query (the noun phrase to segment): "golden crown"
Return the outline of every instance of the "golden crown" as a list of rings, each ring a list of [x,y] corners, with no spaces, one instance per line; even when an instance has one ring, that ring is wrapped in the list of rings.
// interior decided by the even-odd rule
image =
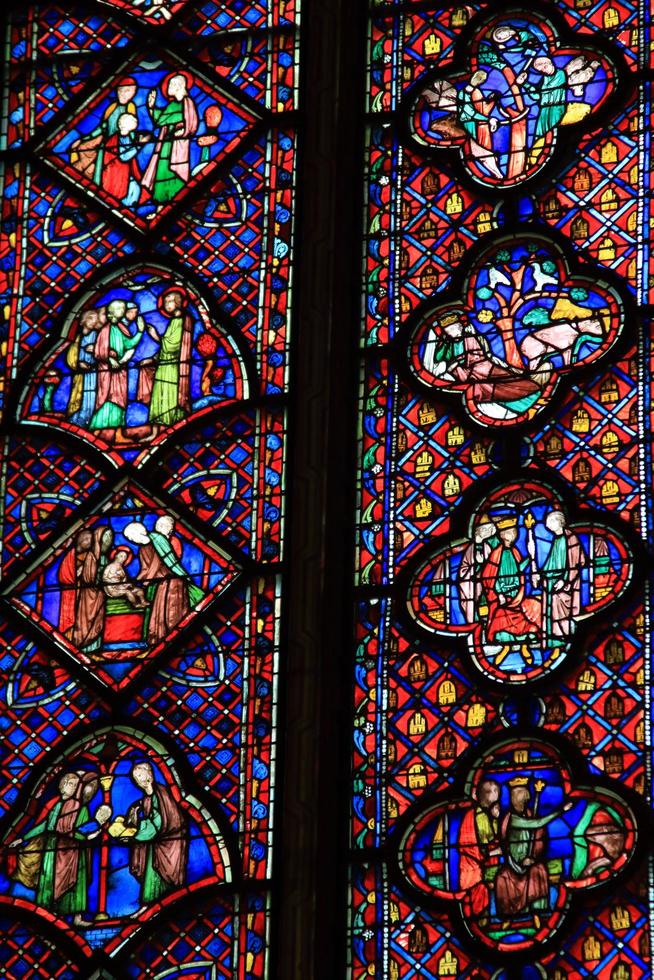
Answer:
[[[440,323],[441,327],[446,327],[460,321],[460,316],[454,312],[450,312],[452,313],[447,313],[440,317]]]

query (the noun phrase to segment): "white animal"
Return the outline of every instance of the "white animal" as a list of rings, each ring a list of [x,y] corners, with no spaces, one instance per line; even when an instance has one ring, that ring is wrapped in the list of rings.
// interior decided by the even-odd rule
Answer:
[[[541,293],[546,285],[550,285],[555,286],[559,285],[558,280],[554,277],[544,272],[539,262],[534,262],[531,267],[535,285],[535,290]]]
[[[510,287],[512,284],[510,279],[500,269],[492,268],[489,274],[489,287],[494,290],[499,283]]]

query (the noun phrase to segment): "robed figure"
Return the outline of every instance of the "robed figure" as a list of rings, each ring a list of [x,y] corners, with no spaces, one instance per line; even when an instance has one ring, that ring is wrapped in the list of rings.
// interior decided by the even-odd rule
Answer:
[[[103,186],[112,197],[130,207],[138,202],[141,192],[140,181],[141,177],[136,160],[140,148],[134,134],[138,124],[136,118],[125,112],[118,120],[118,129],[107,141],[105,149],[105,173]]]
[[[546,848],[546,826],[561,816],[562,810],[557,810],[539,818],[533,809],[528,806],[531,796],[528,786],[529,777],[516,777],[509,782],[510,792],[510,811],[503,816],[500,827],[500,837],[506,862],[497,875],[495,886],[498,915],[510,918],[531,912],[537,920],[539,911],[547,910],[549,906],[549,876],[544,860]]]
[[[486,339],[475,330],[471,324],[464,324],[458,315],[449,313],[442,316],[440,323],[442,334],[439,338],[433,330],[425,346],[423,361],[425,369],[436,377],[471,387],[471,395],[476,404],[495,402],[510,404],[513,411],[518,412],[528,409],[540,390],[537,384],[522,371],[510,368],[494,356]]]
[[[459,859],[459,885],[464,894],[462,901],[464,913],[467,917],[478,919],[486,915],[490,904],[490,886],[498,871],[501,848],[499,842],[499,803],[500,791],[499,784],[492,780],[484,780],[478,788],[476,805],[466,811],[461,824],[458,843]]]
[[[482,583],[489,601],[489,613],[485,639],[490,643],[509,644],[516,641],[521,641],[540,632],[541,616],[541,602],[537,596],[525,596],[525,572],[529,564],[529,559],[523,557],[515,546],[517,538],[517,518],[511,516],[494,519],[501,543],[492,551],[482,573]]]
[[[506,88],[499,109],[503,117],[503,124],[509,131],[507,152],[508,158],[505,165],[506,175],[510,180],[521,177],[525,169],[527,144],[528,119],[529,109],[525,102],[522,84],[526,79],[526,74],[517,72],[518,65],[527,63],[533,38],[527,31],[520,31],[503,24],[494,30],[491,37],[492,43],[483,45],[480,49],[479,60],[484,67],[498,69],[504,77]]]
[[[174,534],[174,520],[164,515],[156,521],[154,530],[150,532],[143,530],[143,538],[138,539],[140,568],[137,578],[143,583],[150,606],[145,615],[146,641],[151,647],[164,640],[200,601],[204,595],[203,591],[190,580],[180,561],[182,554],[182,543]]]
[[[108,560],[108,553],[113,542],[113,531],[106,526],[97,528],[91,534],[90,546],[84,551],[77,550],[80,546],[79,538],[74,553],[76,584],[75,622],[65,633],[75,646],[88,653],[96,650],[100,647],[104,625],[105,596],[102,585],[102,571]],[[70,552],[62,564],[71,562]],[[71,607],[67,599],[67,610]],[[62,612],[60,607],[60,626]]]
[[[91,430],[117,430],[125,424],[128,399],[128,363],[132,356],[142,337],[143,327],[140,320],[136,320],[136,331],[133,335],[126,320],[127,304],[122,300],[113,300],[107,307],[108,321],[99,332],[95,346],[94,354],[98,369],[98,385],[96,409],[89,425]]]
[[[159,134],[153,153],[143,178],[142,186],[150,192],[154,201],[160,205],[170,202],[188,182],[190,177],[190,139],[197,132],[199,121],[195,103],[188,93],[192,85],[192,77],[186,72],[180,72],[167,77],[162,84],[162,91],[168,101],[164,108],[156,107],[156,91],[149,92],[147,104],[154,126],[158,128]]]
[[[460,603],[466,622],[470,624],[478,622],[484,606],[487,610],[487,600],[484,594],[481,573],[491,553],[499,544],[495,526],[487,515],[483,515],[473,533],[473,539],[463,552],[459,569],[458,583]]]
[[[89,852],[84,846],[84,842],[94,835],[83,831],[90,822],[88,803],[99,787],[96,774],[71,772],[61,777],[58,787],[58,796],[48,804],[39,821],[17,841],[12,842],[12,848],[20,848],[13,877],[27,888],[35,889],[35,904],[58,915],[72,915],[79,919],[88,908]]]
[[[187,293],[180,287],[172,287],[161,295],[158,305],[161,312],[168,321],[163,335],[159,336],[154,328],[149,329],[150,336],[160,345],[149,398],[149,417],[153,425],[173,425],[188,416],[191,410],[190,381],[193,322],[187,310]],[[143,387],[145,374],[140,381]]]
[[[137,90],[137,84],[134,78],[130,76],[119,79],[117,84],[115,98],[106,108],[99,124],[92,132],[73,143],[71,150],[71,163],[88,178],[92,178],[95,184],[106,188],[109,171],[106,166],[105,154],[107,145],[118,133],[119,121],[122,116],[131,115],[137,124],[137,110],[134,100]]]
[[[468,85],[458,94],[458,117],[462,127],[469,136],[471,152],[491,174],[499,179],[503,176],[498,166],[493,147],[493,134],[497,128],[498,120],[491,115],[495,109],[498,97],[497,93],[492,93],[487,98],[481,87],[487,81],[488,75],[487,71],[479,70],[473,74]]]
[[[581,573],[586,564],[586,556],[579,538],[567,528],[564,514],[559,511],[552,511],[545,520],[546,527],[553,535],[551,546],[542,569],[545,609],[545,634],[549,643],[559,645],[570,637],[575,621],[581,610]]]
[[[540,73],[542,78],[539,88],[532,93],[539,106],[539,111],[535,133],[536,137],[541,137],[554,130],[560,124],[566,113],[567,92],[568,81],[564,70],[557,67],[551,59],[546,57],[535,58],[533,65],[534,70]]]
[[[67,349],[66,362],[71,371],[71,387],[67,410],[71,423],[83,427],[87,427],[95,409],[97,382],[97,368],[94,351],[99,331],[106,320],[106,314],[103,308],[85,310],[80,319],[80,327],[76,337]]]
[[[149,763],[137,763],[132,769],[132,779],[143,792],[143,796],[130,807],[125,819],[125,826],[136,830],[131,839],[130,871],[141,884],[140,899],[143,906],[156,901],[169,892],[184,885],[188,858],[188,833],[186,816],[168,788],[155,781],[152,768]]]
[[[93,544],[93,533],[88,530],[82,530],[76,535],[74,544],[63,556],[58,572],[58,579],[60,591],[58,630],[61,634],[68,637],[76,622],[80,586],[85,565]]]

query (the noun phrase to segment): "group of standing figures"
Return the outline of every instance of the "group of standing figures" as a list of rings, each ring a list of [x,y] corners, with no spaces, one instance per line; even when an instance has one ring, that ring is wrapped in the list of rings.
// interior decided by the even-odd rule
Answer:
[[[204,597],[202,589],[193,582],[182,565],[183,544],[175,532],[174,518],[164,515],[156,519],[153,529],[149,530],[140,521],[133,521],[124,528],[123,536],[138,548],[139,569],[134,578],[128,577],[127,568],[135,557],[133,550],[127,545],[114,546],[114,530],[107,525],[80,530],[59,565],[58,578],[60,593],[58,629],[77,648],[87,654],[99,654],[102,648],[108,614],[136,612],[143,647],[151,648],[166,639],[175,628]]]
[[[478,666],[502,680],[533,677],[560,663],[569,650],[579,624],[613,602],[626,586],[632,574],[632,557],[624,540],[606,526],[570,523],[559,499],[547,487],[518,483],[505,485],[482,504],[470,527],[469,536],[438,551],[415,572],[410,609],[415,620],[427,630],[449,636],[465,636]]]
[[[514,515],[499,516],[494,520],[482,517],[474,533],[474,539],[463,554],[459,570],[459,587],[464,615],[470,624],[486,619],[485,635],[488,644],[503,644],[495,659],[496,666],[506,654],[510,643],[524,640],[521,651],[526,662],[530,662],[532,656],[526,641],[540,637],[546,646],[559,647],[571,636],[575,618],[581,610],[581,588],[582,572],[588,560],[580,540],[567,526],[565,515],[559,510],[552,510],[545,518],[545,527],[553,537],[541,565],[537,560],[535,535],[527,533],[526,556],[516,547],[518,539],[518,518]],[[527,593],[527,576],[531,587]]]
[[[112,867],[111,854],[100,861],[100,848],[110,851],[121,844],[129,847],[128,870],[139,885],[138,898],[143,909],[185,883],[188,858],[188,819],[169,788],[156,779],[153,767],[147,760],[131,765],[130,779],[138,794],[124,814],[114,815],[102,784],[112,784],[114,779],[89,770],[70,770],[59,777],[55,793],[29,828],[10,843],[10,876],[16,884],[35,893],[35,901],[41,907],[62,917],[70,916],[78,927],[92,925],[94,917],[106,919],[107,883],[99,887]]]
[[[169,436],[171,429],[202,411],[244,395],[243,366],[231,338],[213,321],[206,305],[191,285],[183,285],[178,277],[158,267],[140,265],[107,278],[72,312],[65,324],[63,340],[44,361],[32,381],[22,409],[23,417],[87,433],[104,449],[109,447],[118,455],[131,453],[140,445],[145,452]]]
[[[193,324],[187,309],[187,296],[183,287],[171,287],[162,294],[159,301],[159,310],[168,322],[162,335],[146,322],[135,303],[114,299],[106,305],[88,309],[81,315],[79,331],[66,351],[66,362],[71,374],[71,386],[65,413],[74,425],[99,433],[111,441],[126,422],[126,412],[130,400],[129,387],[130,364],[146,333],[158,347],[157,354],[139,361],[136,400],[148,407],[148,421],[153,435],[159,426],[172,425],[186,417],[191,409],[190,383]]]

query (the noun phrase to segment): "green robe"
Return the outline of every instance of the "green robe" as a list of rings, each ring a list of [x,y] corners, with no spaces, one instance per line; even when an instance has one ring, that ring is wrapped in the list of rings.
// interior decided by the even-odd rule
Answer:
[[[518,865],[522,865],[525,859],[530,856],[533,832],[544,827],[562,815],[563,810],[557,810],[552,813],[541,817],[525,816],[511,812],[507,832],[508,851],[513,861]]]
[[[463,357],[465,352],[464,341],[460,340],[443,339],[435,348],[433,357],[434,361],[443,362],[449,366]]]
[[[482,807],[475,807],[475,827],[479,843],[482,848],[487,848],[492,844],[496,843],[498,838],[498,818],[490,816],[492,815]],[[485,881],[494,881],[499,869],[499,864],[490,864],[483,867],[483,877]]]
[[[166,203],[174,199],[181,189],[185,186],[183,180],[170,168],[173,143],[173,138],[172,134],[177,126],[184,124],[184,114],[182,102],[171,101],[164,109],[152,108],[151,113],[153,121],[157,127],[167,126],[167,133],[161,142],[161,147],[155,170],[154,181],[151,191],[153,200],[159,204]]]
[[[180,366],[186,317],[183,315],[172,318],[160,340],[160,351],[153,381],[150,405],[150,421],[156,424],[172,425],[184,418],[186,414],[180,404]]]
[[[553,635],[552,593],[556,582],[567,578],[568,544],[565,535],[558,535],[553,540],[546,560],[543,566],[543,575],[546,588],[545,613],[546,617],[546,633],[549,643],[557,643],[557,637]]]
[[[512,549],[503,545],[495,587],[496,592],[506,596],[510,599],[514,598],[520,590],[521,584],[521,579],[520,574],[521,568],[516,561]]]
[[[564,117],[566,110],[567,78],[565,72],[561,69],[557,69],[551,76],[545,75],[540,90],[536,96],[540,109],[535,132],[536,138],[554,130]]]
[[[200,602],[204,596],[204,591],[189,579],[188,574],[179,561],[175,552],[168,538],[159,532],[151,531],[150,536],[153,547],[162,561],[174,576],[184,580],[187,588],[190,607],[195,608]]]
[[[25,834],[23,840],[27,841],[44,834],[41,864],[35,899],[37,905],[60,915],[73,915],[85,912],[87,905],[88,873],[86,853],[79,853],[75,885],[56,900],[54,899],[55,880],[56,850],[59,842],[56,827],[63,803],[60,799],[54,806],[45,819]],[[87,838],[76,830],[90,820],[88,807],[81,806],[76,817],[72,836],[74,840],[83,841]]]
[[[157,901],[170,890],[168,885],[155,869],[153,863],[154,850],[152,846],[147,846],[145,867],[141,885],[141,901],[144,905]],[[139,817],[138,827],[132,841],[148,844],[160,834],[162,826],[162,819],[156,794],[151,797],[151,811],[149,817]]]
[[[506,842],[509,858],[516,870],[521,874],[525,871],[524,861],[531,856],[533,837],[536,830],[546,827],[550,823],[561,816],[562,811],[558,810],[553,813],[542,817],[529,817],[511,813],[506,833]],[[533,900],[530,906],[535,910],[546,910],[549,904],[547,895]]]
[[[553,539],[549,553],[543,567],[543,570],[547,583],[551,586],[565,575],[567,568],[568,546],[565,535],[562,534],[557,536]]]

